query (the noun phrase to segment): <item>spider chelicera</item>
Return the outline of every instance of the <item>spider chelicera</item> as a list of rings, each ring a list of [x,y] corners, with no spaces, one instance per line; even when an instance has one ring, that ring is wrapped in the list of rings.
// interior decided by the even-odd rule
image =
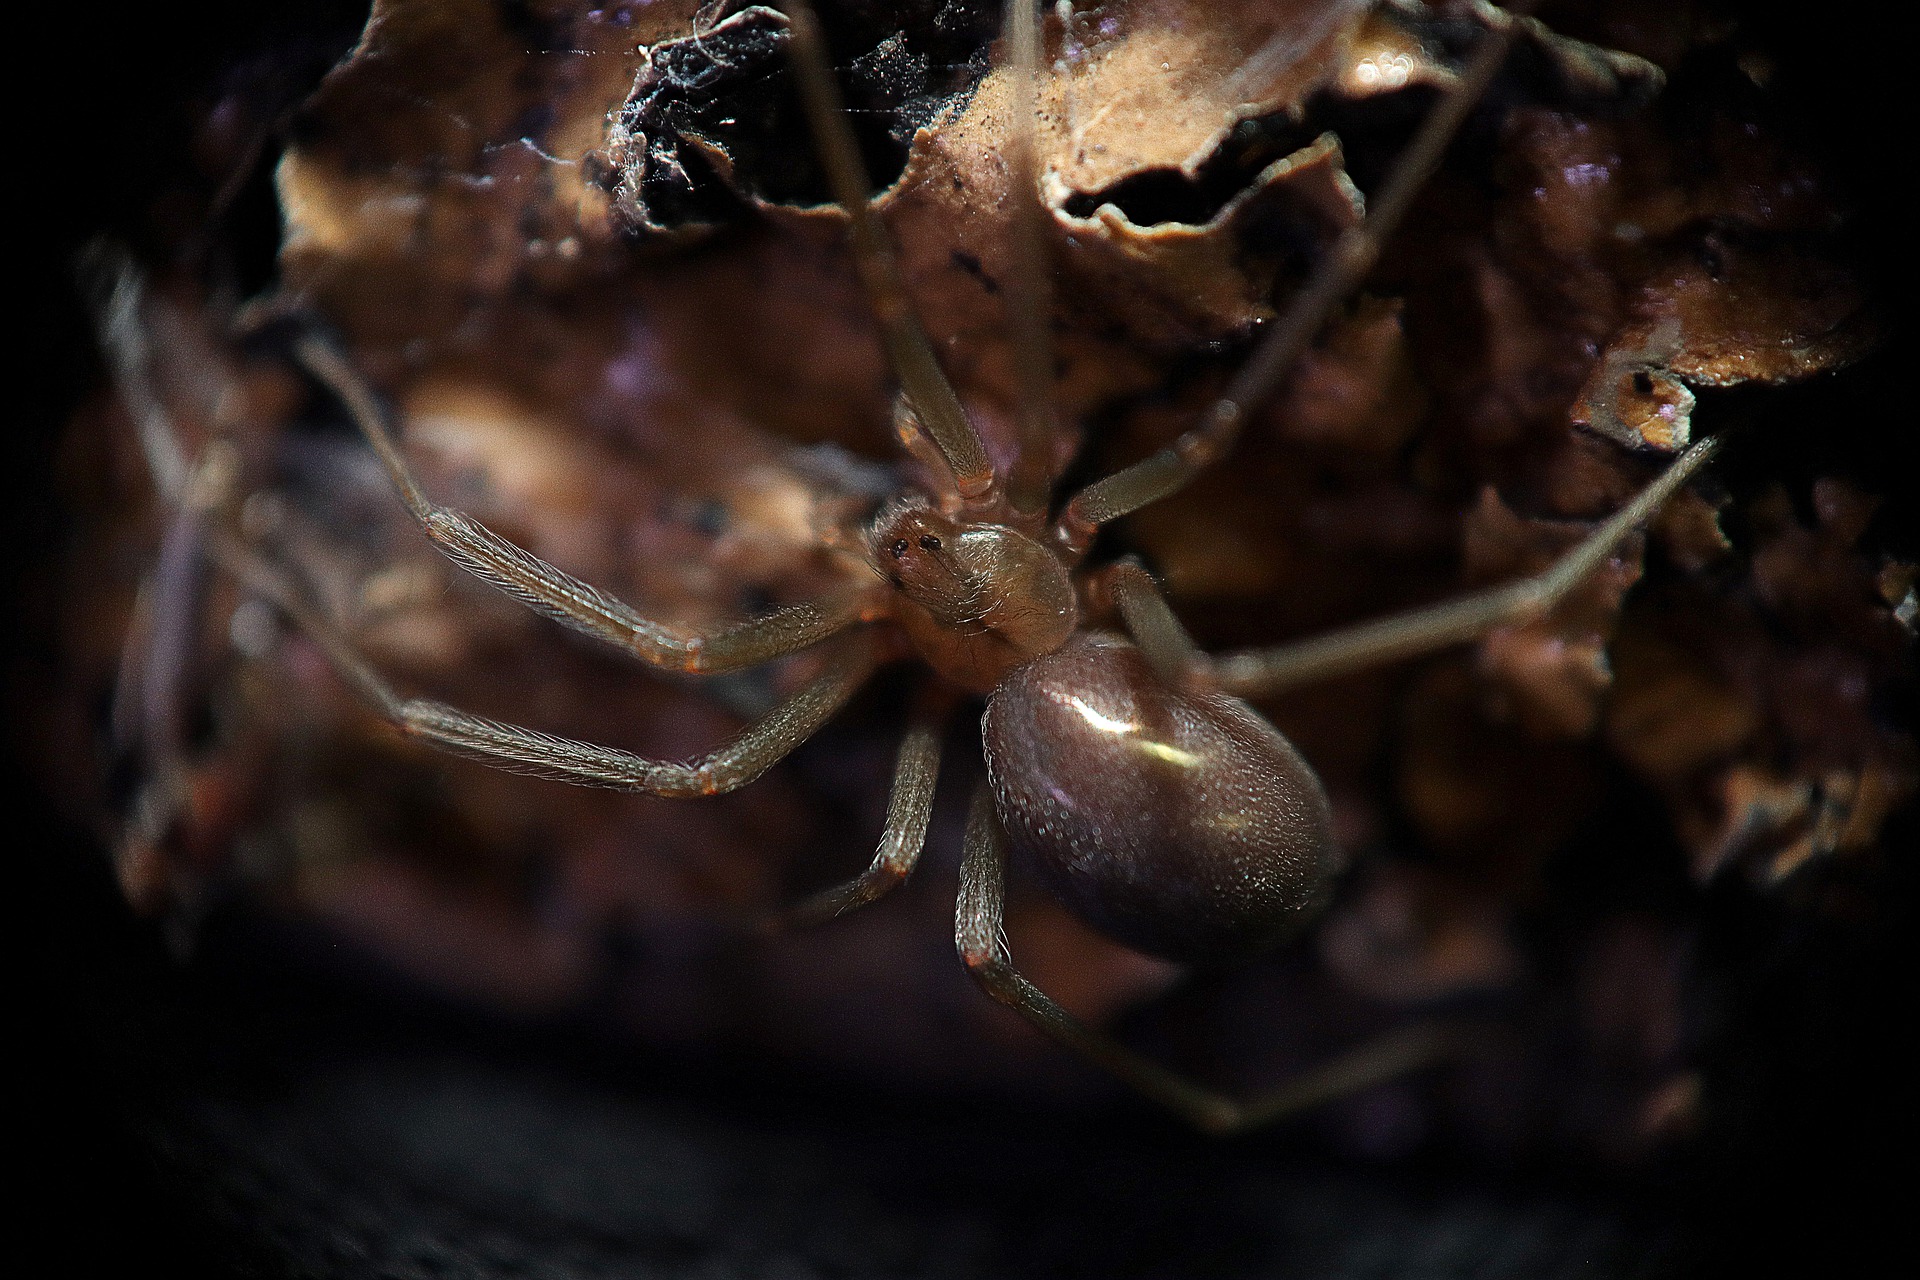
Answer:
[[[1405,1069],[1435,1052],[1438,1033],[1417,1029],[1371,1043],[1257,1100],[1235,1101],[1180,1077],[1072,1017],[1016,970],[1001,933],[1007,858],[1020,856],[1075,913],[1125,945],[1181,962],[1255,953],[1293,932],[1323,900],[1338,863],[1327,798],[1310,765],[1244,699],[1475,638],[1494,627],[1544,616],[1713,456],[1715,441],[1700,442],[1542,575],[1300,643],[1219,655],[1200,653],[1138,562],[1087,563],[1099,527],[1175,492],[1230,449],[1247,418],[1366,270],[1508,48],[1517,22],[1494,27],[1416,134],[1359,225],[1344,234],[1204,419],[1166,448],[1055,503],[1049,466],[1046,255],[1032,123],[1038,80],[1038,25],[1032,3],[1009,4],[1005,35],[1015,123],[1006,142],[1015,272],[1008,289],[1010,326],[1021,356],[1020,453],[998,474],[912,312],[808,4],[788,0],[789,55],[819,157],[850,224],[854,257],[900,389],[899,439],[940,482],[892,501],[853,541],[875,574],[828,598],[705,632],[659,624],[428,497],[413,476],[383,402],[338,349],[312,331],[295,340],[296,356],[348,409],[426,535],[463,568],[557,621],[660,668],[702,675],[734,671],[819,646],[825,659],[811,681],[729,743],[691,762],[667,762],[533,731],[398,693],[275,565],[231,534],[210,537],[213,557],[302,626],[359,696],[404,734],[500,767],[595,786],[674,797],[720,795],[751,783],[832,718],[882,662],[916,656],[930,671],[899,750],[880,850],[865,872],[795,908],[792,918],[818,922],[873,901],[908,877],[926,841],[946,716],[963,697],[982,697],[986,780],[975,792],[966,829],[956,923],[958,954],[979,985],[1051,1036],[1205,1129],[1245,1128]],[[1087,623],[1117,614],[1125,636]]]

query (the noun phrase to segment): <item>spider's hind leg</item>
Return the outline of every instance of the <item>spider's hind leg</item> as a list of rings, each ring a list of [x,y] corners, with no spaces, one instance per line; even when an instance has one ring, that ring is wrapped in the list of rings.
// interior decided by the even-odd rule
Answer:
[[[1014,967],[1003,936],[1007,844],[987,788],[977,790],[968,821],[956,914],[956,947],[971,976],[995,1000],[1012,1008],[1048,1036],[1118,1077],[1126,1084],[1208,1132],[1223,1134],[1251,1129],[1395,1077],[1434,1060],[1453,1047],[1444,1027],[1429,1023],[1390,1032],[1251,1100],[1237,1100],[1201,1086],[1142,1056],[1069,1014]]]

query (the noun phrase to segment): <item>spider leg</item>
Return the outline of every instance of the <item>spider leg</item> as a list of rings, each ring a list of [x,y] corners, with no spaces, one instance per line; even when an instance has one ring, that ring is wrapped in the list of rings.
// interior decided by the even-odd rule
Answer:
[[[1006,843],[989,792],[982,786],[975,794],[967,828],[956,916],[956,947],[971,976],[993,999],[1014,1009],[1046,1035],[1112,1073],[1132,1088],[1210,1133],[1232,1133],[1263,1125],[1325,1101],[1374,1085],[1423,1065],[1453,1048],[1452,1038],[1441,1026],[1426,1024],[1388,1033],[1251,1100],[1236,1100],[1195,1083],[1142,1056],[1072,1016],[1014,968],[1003,937]]]
[[[1042,512],[1050,495],[1053,425],[1050,404],[1053,369],[1049,331],[1051,308],[1050,268],[1045,235],[1046,213],[1039,196],[1036,127],[1040,73],[1039,30],[1034,0],[1012,0],[1006,5],[1004,38],[1009,54],[1007,71],[1012,91],[1005,156],[1011,213],[1009,232],[1012,265],[1006,284],[1006,311],[1018,393],[1018,453],[1006,481],[1009,501],[1015,512]]]
[[[182,322],[163,301],[150,295],[144,273],[124,247],[98,240],[85,249],[80,270],[90,298],[97,339],[111,370],[118,399],[133,424],[149,476],[170,512],[154,566],[142,582],[122,652],[115,687],[112,726],[117,745],[129,750],[144,749],[162,778],[181,754],[179,686],[188,665],[202,587],[202,546],[208,512],[230,501],[235,460],[223,436],[195,457],[190,455],[153,375],[172,352],[157,351],[153,330],[178,329]],[[201,371],[204,381],[223,390],[212,371]]]
[[[872,306],[889,362],[916,414],[951,470],[959,496],[968,499],[988,499],[996,487],[993,468],[913,311],[886,228],[870,204],[871,183],[830,67],[824,38],[810,0],[776,0],[789,22],[791,64],[818,158],[825,169],[834,198],[849,216],[851,245],[857,269]]]
[[[129,899],[144,906],[179,883],[155,878],[160,852],[189,812],[193,767],[187,740],[187,693],[194,667],[192,647],[200,617],[206,575],[202,547],[205,511],[183,506],[169,519],[154,568],[142,579],[121,650],[110,713],[110,743],[116,765],[132,765],[137,779],[118,822],[106,828],[116,870]]]
[[[111,725],[116,748],[144,758],[154,789],[177,801],[179,782],[186,769],[184,688],[193,665],[192,647],[203,601],[205,512],[186,506],[173,513],[162,536],[155,566],[141,584],[116,676]]]
[[[1719,446],[1717,437],[1696,442],[1632,500],[1540,574],[1435,605],[1365,623],[1302,642],[1217,655],[1204,659],[1200,669],[1225,691],[1244,697],[1267,696],[1293,686],[1333,677],[1474,639],[1497,627],[1540,619],[1603,563],[1633,531],[1650,520],[1679,488],[1713,457]]]
[[[153,303],[144,272],[124,247],[103,239],[87,245],[81,257],[80,274],[89,297],[96,335],[112,376],[119,399],[133,421],[148,470],[160,495],[176,506],[184,502],[194,467],[153,376],[161,360],[151,329],[180,323],[162,303],[158,315],[148,314]]]
[[[1366,217],[1339,238],[1310,279],[1199,424],[1156,453],[1083,488],[1063,509],[1055,530],[1061,544],[1083,552],[1099,526],[1176,493],[1233,447],[1249,415],[1271,392],[1323,326],[1328,316],[1370,270],[1422,185],[1438,165],[1449,142],[1502,63],[1522,23],[1516,15],[1530,5],[1512,4],[1505,22],[1481,38],[1467,66],[1421,126],[1370,203]]]
[[[685,763],[655,761],[624,751],[563,738],[473,715],[438,701],[403,697],[351,647],[347,639],[301,595],[285,574],[230,537],[216,533],[208,549],[222,567],[285,614],[320,647],[339,675],[368,706],[405,734],[472,757],[499,768],[589,786],[674,797],[726,794],[751,782],[802,743],[845,704],[877,664],[873,645],[863,632],[837,647],[821,674],[726,745]]]
[[[302,364],[340,399],[382,462],[404,502],[427,536],[461,567],[555,621],[621,649],[653,666],[697,674],[715,674],[741,669],[804,649],[864,619],[867,597],[858,589],[823,601],[789,605],[764,616],[702,632],[667,627],[644,618],[625,603],[543,561],[459,511],[435,503],[427,498],[399,449],[379,396],[338,349],[314,334],[297,338],[294,351]]]
[[[233,425],[212,412],[214,436],[196,452],[189,450],[156,372],[171,363],[175,376],[198,392],[201,407],[222,403],[230,382],[218,365],[203,359],[187,336],[192,324],[168,299],[152,294],[143,270],[123,246],[100,239],[84,249],[79,270],[91,304],[97,341],[110,369],[117,397],[134,426],[143,459],[159,497],[170,510],[154,564],[140,584],[118,663],[110,715],[111,746],[120,760],[137,763],[140,777],[119,828],[112,833],[115,863],[129,896],[141,901],[155,888],[140,871],[148,853],[166,841],[188,807],[193,764],[187,738],[189,688],[195,668],[194,650],[206,585],[205,543],[210,514],[232,504],[238,483],[239,456],[224,431]]]
[[[1102,583],[1120,612],[1129,634],[1150,666],[1165,682],[1178,687],[1206,667],[1207,659],[1170,608],[1153,579],[1136,557],[1128,556],[1102,570]]]
[[[885,824],[878,851],[869,867],[849,881],[827,889],[786,910],[777,923],[792,926],[819,924],[868,904],[901,885],[911,873],[923,852],[940,765],[942,734],[951,700],[929,686],[918,700],[896,760]]]

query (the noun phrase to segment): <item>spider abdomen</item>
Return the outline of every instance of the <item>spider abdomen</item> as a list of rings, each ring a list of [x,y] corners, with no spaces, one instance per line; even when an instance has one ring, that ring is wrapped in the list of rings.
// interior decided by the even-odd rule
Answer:
[[[989,701],[982,729],[996,809],[1013,847],[1071,908],[1102,931],[1139,950],[1182,961],[1224,958],[1256,951],[1283,938],[1318,905],[1337,861],[1328,804],[1316,775],[1288,742],[1242,701],[1225,695],[1178,689],[1160,680],[1134,646],[1113,636],[1086,634],[1009,674]]]

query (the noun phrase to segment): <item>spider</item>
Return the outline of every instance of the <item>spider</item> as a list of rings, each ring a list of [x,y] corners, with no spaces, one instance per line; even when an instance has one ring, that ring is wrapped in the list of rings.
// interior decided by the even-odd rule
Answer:
[[[663,625],[529,553],[424,492],[403,455],[390,411],[341,351],[315,329],[294,339],[296,358],[341,401],[425,535],[461,567],[540,613],[663,670],[718,675],[818,648],[824,659],[812,680],[729,743],[691,762],[666,762],[499,722],[397,691],[281,570],[233,534],[210,534],[213,558],[302,627],[358,696],[406,736],[501,767],[585,785],[671,797],[722,795],[753,782],[828,721],[882,663],[912,657],[930,670],[898,752],[880,848],[867,870],[791,910],[790,919],[816,923],[872,902],[908,878],[926,842],[946,718],[966,698],[981,698],[986,778],[971,798],[954,929],[960,960],[986,993],[1147,1096],[1210,1132],[1247,1128],[1426,1061],[1441,1045],[1431,1029],[1389,1035],[1255,1100],[1232,1099],[1175,1074],[1071,1016],[1016,969],[1001,932],[1008,858],[1021,857],[1072,911],[1122,944],[1181,963],[1246,957],[1292,935],[1325,899],[1339,863],[1327,798],[1310,765],[1245,699],[1453,644],[1549,612],[1715,454],[1713,438],[1691,446],[1650,485],[1539,576],[1296,644],[1215,655],[1199,651],[1139,561],[1094,564],[1089,554],[1099,528],[1174,493],[1230,451],[1246,420],[1369,267],[1509,47],[1517,22],[1494,27],[1415,135],[1358,226],[1347,231],[1204,418],[1166,448],[1056,501],[1041,444],[1049,438],[1046,267],[1032,120],[1040,71],[1034,6],[1009,4],[1004,38],[1016,100],[1006,157],[1014,191],[1009,315],[1021,361],[1020,452],[1011,466],[997,471],[913,314],[808,2],[786,0],[789,57],[819,159],[849,223],[854,258],[898,386],[897,436],[935,479],[927,491],[901,494],[852,539],[873,576],[826,598],[705,632]]]

